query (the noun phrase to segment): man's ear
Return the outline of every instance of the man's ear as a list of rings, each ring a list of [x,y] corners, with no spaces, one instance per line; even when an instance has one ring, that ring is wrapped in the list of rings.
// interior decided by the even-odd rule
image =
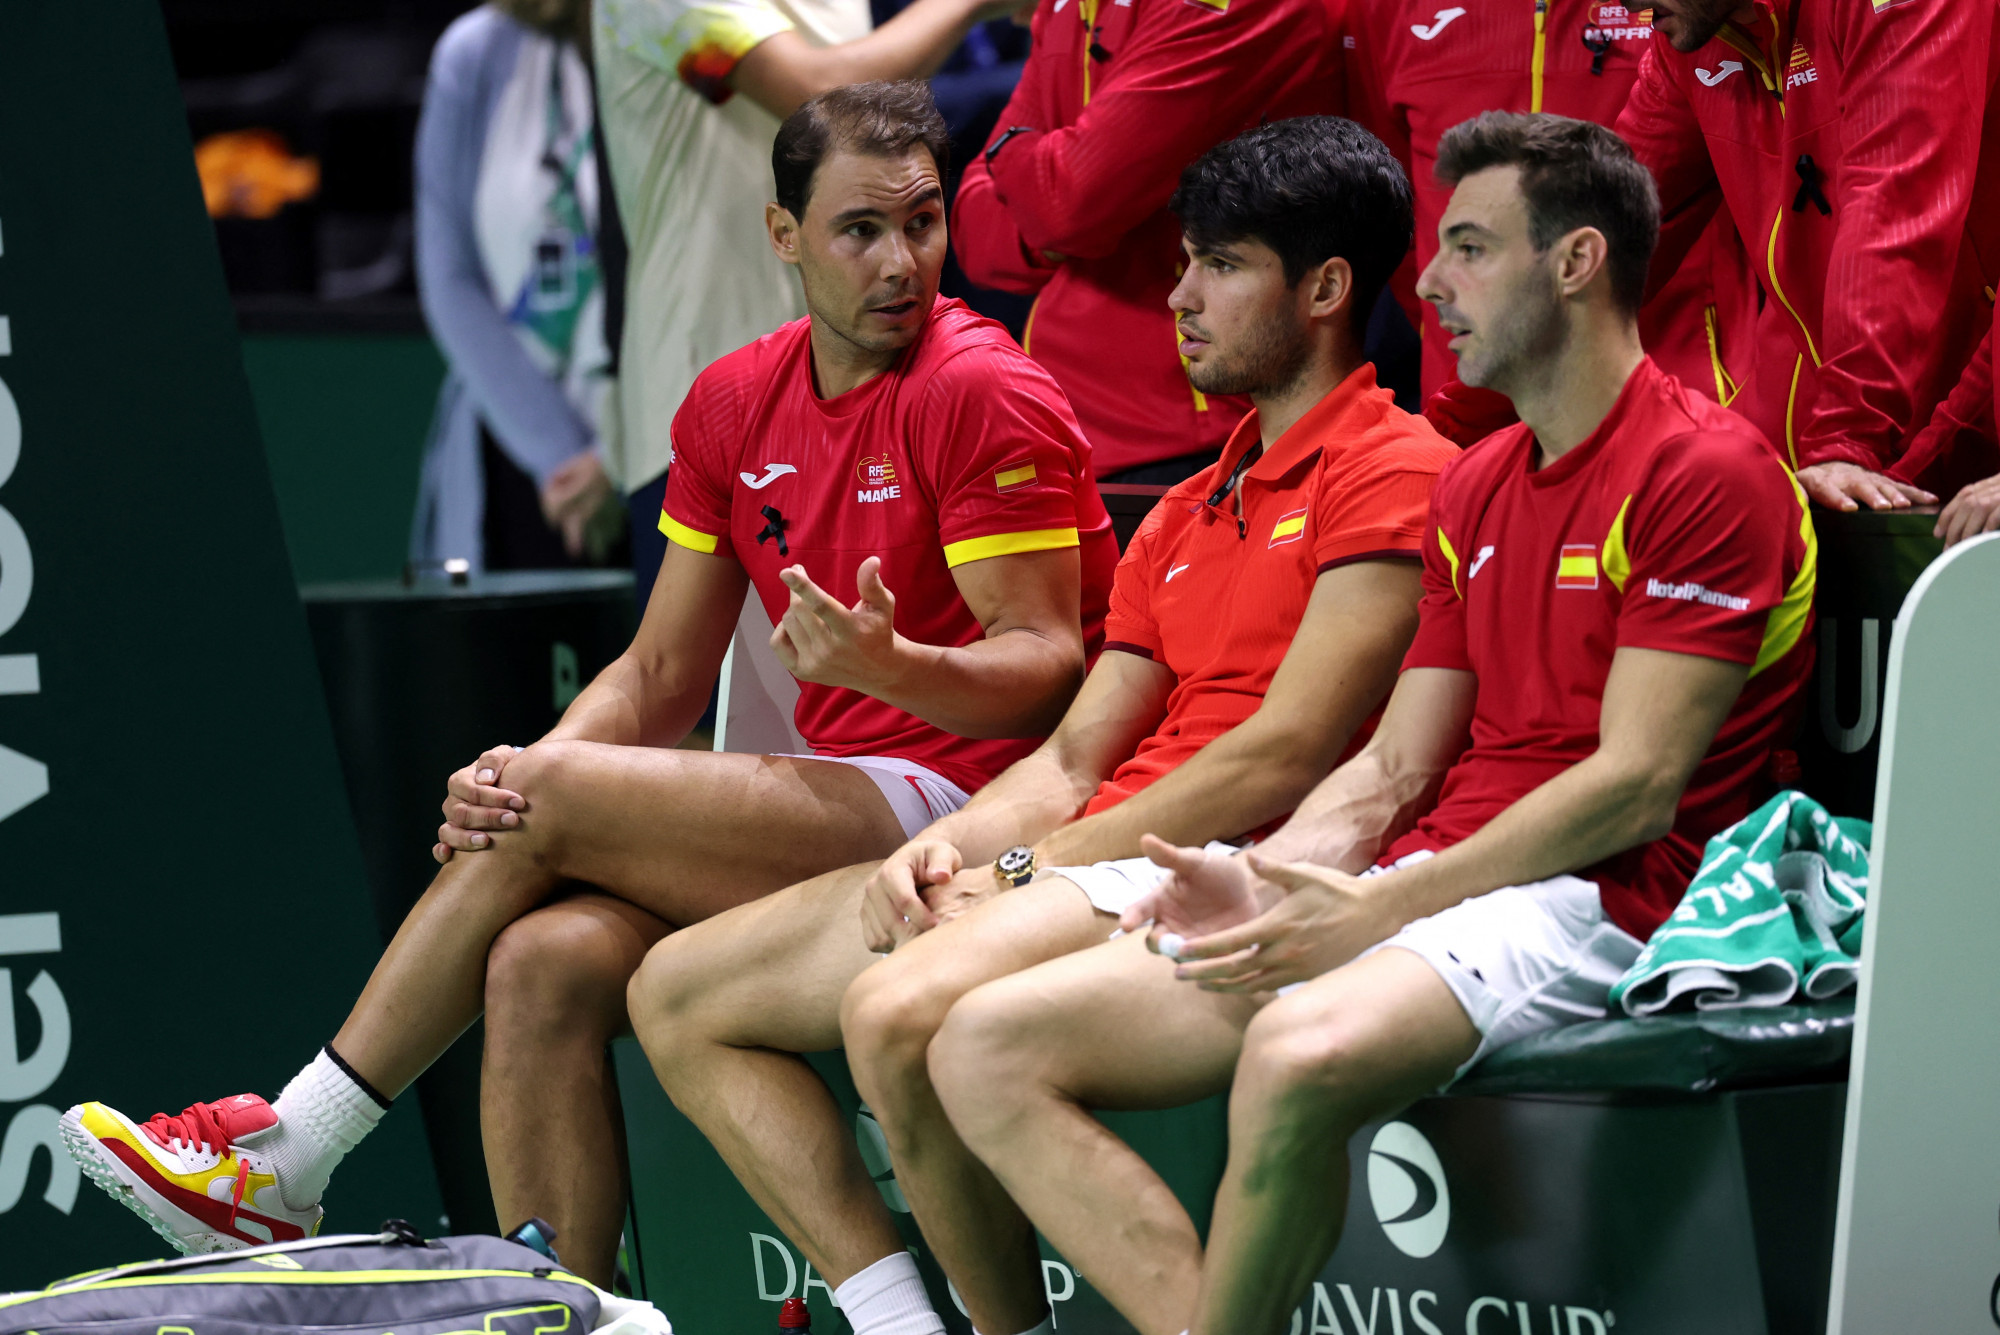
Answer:
[[[1351,266],[1345,258],[1336,256],[1315,267],[1302,276],[1302,284],[1308,291],[1308,318],[1324,319],[1346,310],[1353,300],[1354,278]]]
[[[1593,227],[1582,227],[1560,238],[1555,244],[1554,267],[1563,296],[1574,297],[1581,293],[1603,274],[1608,282],[1608,241],[1601,231]]]
[[[779,259],[788,264],[797,265],[799,261],[800,227],[791,212],[775,202],[766,204],[765,219],[768,235],[772,249]]]

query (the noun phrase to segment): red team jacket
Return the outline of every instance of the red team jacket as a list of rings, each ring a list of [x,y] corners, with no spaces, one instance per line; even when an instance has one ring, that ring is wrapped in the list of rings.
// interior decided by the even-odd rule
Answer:
[[[1963,108],[1984,108],[1989,142],[1997,129],[1988,99],[1994,5],[1937,0],[1799,0],[1779,7],[1757,0],[1755,21],[1724,32],[1692,55],[1655,41],[1617,129],[1655,173],[1667,212],[1718,184],[1769,296],[1759,323],[1755,390],[1734,405],[1782,447],[1795,467],[1841,460],[1881,470],[1897,458],[1953,384],[1987,324],[1988,288],[2000,273],[2000,212],[1972,204],[1995,195],[1994,170],[1980,171],[1980,137]],[[1676,262],[1668,250],[1655,268]]]
[[[1391,147],[1409,170],[1416,192],[1416,255],[1394,287],[1423,334],[1423,388],[1432,393],[1455,378],[1456,364],[1429,304],[1414,298],[1414,276],[1437,252],[1437,225],[1451,193],[1435,181],[1436,147],[1445,130],[1486,110],[1544,111],[1610,125],[1618,118],[1651,40],[1650,11],[1610,0],[1510,0],[1477,6],[1461,0],[1373,0],[1349,8],[1345,39],[1348,94],[1354,116]],[[1751,363],[1756,298],[1754,280],[1728,217],[1718,210],[1719,191],[1694,194],[1665,224],[1685,236],[1690,253],[1645,308],[1641,331],[1649,353],[1670,373],[1727,404]],[[1513,416],[1496,400],[1501,418],[1469,427],[1462,444]]]
[[[967,167],[958,190],[950,231],[960,264],[975,283],[1038,297],[1023,343],[1064,389],[1089,440],[1099,474],[1222,445],[1249,405],[1242,400],[1210,401],[1187,382],[1168,301],[1181,267],[1180,229],[1166,207],[1183,169],[1209,148],[1265,120],[1344,111],[1336,0],[1044,0],[1033,18],[1033,54],[984,154]]]

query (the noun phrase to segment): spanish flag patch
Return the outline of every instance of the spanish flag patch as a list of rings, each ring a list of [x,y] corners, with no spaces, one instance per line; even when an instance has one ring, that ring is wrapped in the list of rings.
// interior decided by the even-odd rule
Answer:
[[[995,475],[996,489],[1003,493],[1033,484],[1036,479],[1036,469],[1033,461],[1020,461],[1003,466]]]
[[[1267,547],[1273,547],[1300,540],[1304,532],[1308,510],[1302,508],[1279,517],[1275,524]]]
[[[1561,547],[1555,583],[1557,588],[1580,589],[1594,589],[1598,587],[1599,570],[1596,545],[1587,544],[1565,544]]]

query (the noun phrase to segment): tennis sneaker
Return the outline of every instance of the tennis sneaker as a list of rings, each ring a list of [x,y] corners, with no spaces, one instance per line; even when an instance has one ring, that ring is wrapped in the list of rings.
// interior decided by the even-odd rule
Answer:
[[[264,1244],[299,1240],[316,1235],[324,1212],[316,1203],[299,1211],[284,1204],[273,1168],[259,1147],[267,1147],[277,1132],[278,1115],[262,1098],[244,1093],[212,1104],[196,1102],[176,1117],[161,1113],[139,1124],[106,1105],[90,1101],[73,1107],[60,1119],[67,1151],[91,1180],[138,1215],[179,1251],[189,1255],[231,1251]]]

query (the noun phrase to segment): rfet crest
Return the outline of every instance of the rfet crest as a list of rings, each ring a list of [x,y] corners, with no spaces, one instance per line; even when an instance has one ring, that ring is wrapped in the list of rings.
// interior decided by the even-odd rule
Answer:
[[[898,480],[895,468],[887,453],[880,457],[864,457],[857,462],[857,476],[862,488],[880,488],[896,484]]]

